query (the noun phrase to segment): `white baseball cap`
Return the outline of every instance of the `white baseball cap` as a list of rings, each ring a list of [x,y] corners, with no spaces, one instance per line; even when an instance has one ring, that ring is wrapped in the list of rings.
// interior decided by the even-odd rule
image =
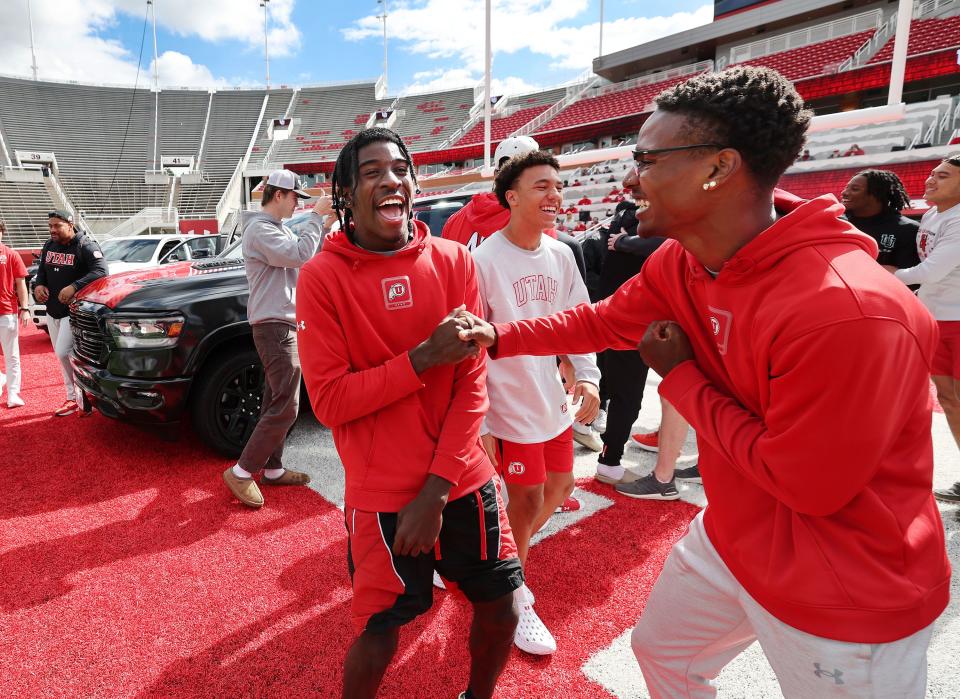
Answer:
[[[281,189],[294,191],[299,198],[308,199],[312,196],[302,189],[302,184],[296,174],[289,170],[281,169],[271,172],[267,180],[267,184]]]
[[[499,164],[503,158],[510,158],[525,154],[539,149],[539,145],[531,136],[515,136],[507,138],[500,142],[495,151],[494,160],[494,167],[499,167]]]

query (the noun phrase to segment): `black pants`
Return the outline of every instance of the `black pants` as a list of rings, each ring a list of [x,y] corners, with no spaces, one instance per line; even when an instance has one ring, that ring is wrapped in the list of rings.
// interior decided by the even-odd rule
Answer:
[[[618,465],[622,456],[633,425],[638,417],[647,376],[648,368],[642,360],[638,351],[634,350],[621,351],[615,350],[605,350],[597,357],[602,376],[601,385],[601,395],[608,399],[606,432],[602,436],[604,448],[599,458],[600,463],[608,465]]]

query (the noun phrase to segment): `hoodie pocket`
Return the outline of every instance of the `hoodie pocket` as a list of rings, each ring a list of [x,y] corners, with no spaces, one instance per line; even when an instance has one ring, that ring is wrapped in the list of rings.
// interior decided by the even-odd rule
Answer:
[[[383,492],[415,492],[419,490],[433,460],[435,443],[426,430],[421,401],[414,395],[409,395],[397,401],[387,408],[379,411],[361,487],[365,490]]]

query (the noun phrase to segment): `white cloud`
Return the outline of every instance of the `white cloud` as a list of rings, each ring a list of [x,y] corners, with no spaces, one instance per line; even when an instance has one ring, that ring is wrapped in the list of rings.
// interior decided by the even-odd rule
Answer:
[[[399,44],[404,50],[446,64],[443,69],[422,71],[414,76],[415,86],[441,86],[445,75],[460,78],[473,85],[483,74],[484,28],[484,0],[403,0],[389,11],[388,32],[393,46]],[[598,49],[599,23],[592,17],[583,17],[589,6],[588,0],[493,0],[491,32],[494,56],[526,50],[549,59],[551,67],[578,72],[589,69]],[[693,12],[679,12],[669,16],[622,18],[604,23],[604,54],[615,51],[711,22],[714,5],[706,3]],[[382,24],[374,14],[358,20],[342,33],[349,42],[382,37]],[[504,83],[519,86],[516,78],[503,78]]]
[[[144,0],[32,0],[31,6],[39,75],[43,79],[125,84],[133,84],[136,77],[139,44],[129,47],[101,36],[115,26],[121,14],[141,20],[146,10]],[[155,0],[158,26],[180,35],[211,42],[231,40],[243,43],[253,52],[263,50],[263,13],[256,0]],[[0,73],[27,76],[31,71],[26,0],[0,1]],[[200,86],[224,85],[228,80],[213,75],[209,69],[182,53],[166,50],[159,60],[161,84]],[[295,0],[270,0],[269,49],[271,56],[283,57],[297,51],[301,45],[301,33],[291,20]],[[141,64],[140,85],[152,82],[152,37],[148,26]]]
[[[174,87],[203,87],[226,86],[227,80],[215,78],[206,66],[195,64],[189,56],[175,51],[166,51],[158,57],[157,65],[160,85]],[[152,81],[153,67],[152,61],[149,68],[148,76]]]

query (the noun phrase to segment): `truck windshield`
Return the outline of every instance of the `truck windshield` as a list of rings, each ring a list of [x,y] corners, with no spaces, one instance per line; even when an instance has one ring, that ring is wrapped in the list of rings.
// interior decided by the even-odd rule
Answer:
[[[148,262],[152,260],[158,244],[158,240],[107,240],[100,246],[105,260],[112,261],[135,262],[139,263]]]

